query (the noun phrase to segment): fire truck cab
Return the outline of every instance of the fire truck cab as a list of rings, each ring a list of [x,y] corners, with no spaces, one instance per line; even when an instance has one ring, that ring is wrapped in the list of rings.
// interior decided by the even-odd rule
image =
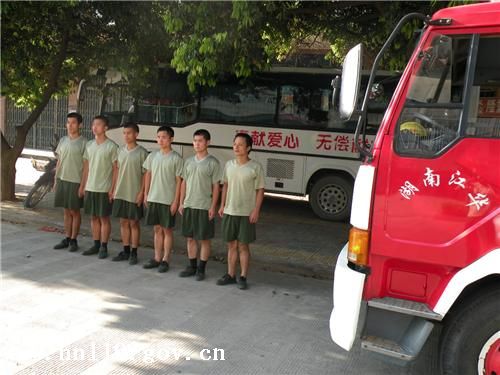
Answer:
[[[356,177],[351,213],[351,229],[348,242],[340,254],[334,272],[333,308],[330,319],[330,330],[333,341],[348,351],[359,337],[363,348],[404,361],[415,359],[434,328],[440,324],[440,368],[442,374],[500,374],[500,3],[491,2],[443,9],[430,18],[414,14],[403,18],[375,60],[372,76],[382,53],[408,19],[420,18],[426,26],[387,109],[372,148],[368,149],[359,142],[364,161]],[[356,107],[362,52],[358,45],[345,57],[339,110],[344,118],[359,118],[357,135],[362,136],[366,97],[360,109]]]

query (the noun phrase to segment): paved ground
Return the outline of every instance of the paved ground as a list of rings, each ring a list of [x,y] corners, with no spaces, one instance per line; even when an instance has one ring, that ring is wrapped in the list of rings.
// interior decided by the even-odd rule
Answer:
[[[325,222],[315,218],[305,202],[266,197],[258,230],[259,239],[252,249],[253,256],[249,291],[240,291],[235,286],[218,287],[214,281],[225,272],[225,247],[219,240],[214,241],[215,260],[209,262],[206,282],[178,278],[177,274],[186,264],[183,239],[177,236],[171,271],[165,274],[113,262],[52,249],[53,244],[61,239],[62,213],[53,208],[50,194],[36,210],[24,210],[21,203],[1,203],[1,264],[0,324],[2,339],[0,343],[0,368],[2,374],[169,374],[173,373],[196,374],[434,374],[436,365],[436,336],[428,344],[418,361],[405,368],[382,361],[372,353],[361,351],[357,342],[354,350],[348,353],[334,345],[329,337],[328,322],[332,301],[332,287],[331,268],[347,235],[348,225]],[[26,193],[37,176],[26,159],[19,159],[17,192]],[[144,245],[141,250],[143,260],[152,255],[152,250]],[[82,247],[90,246],[91,239],[86,234],[79,240]],[[151,244],[151,232],[146,228],[143,234],[145,245]],[[119,251],[119,241],[110,245],[112,253]],[[88,234],[88,220],[84,220],[83,233]],[[112,237],[119,239],[116,229]]]
[[[432,374],[435,365],[434,342],[427,348],[424,356],[410,367],[403,368],[381,361],[369,352],[361,352],[358,344],[353,352],[346,353],[331,342],[328,329],[328,318],[331,307],[331,282],[254,269],[250,290],[241,291],[234,286],[216,287],[215,280],[224,270],[224,264],[211,262],[207,280],[200,282],[178,278],[176,271],[184,264],[184,256],[174,255],[172,263],[174,270],[163,275],[138,267],[51,249],[51,245],[59,238],[58,234],[42,231],[29,224],[2,223],[2,285],[0,319],[2,338],[0,345],[0,366],[3,374],[172,374],[416,374]],[[83,245],[90,245],[90,241],[84,238]],[[217,356],[218,360],[201,360]]]

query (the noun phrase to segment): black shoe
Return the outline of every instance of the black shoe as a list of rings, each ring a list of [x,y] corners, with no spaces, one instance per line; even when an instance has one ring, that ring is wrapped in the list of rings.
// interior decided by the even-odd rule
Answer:
[[[78,247],[77,243],[70,243],[69,248],[69,252],[74,252],[78,251]]]
[[[143,268],[146,269],[150,269],[159,267],[160,263],[161,262],[158,262],[154,259],[150,259],[148,262],[143,265]]]
[[[99,248],[93,246],[83,252],[82,255],[86,256],[98,254],[99,252]]]
[[[129,265],[134,265],[138,263],[138,258],[137,253],[133,252],[134,253],[131,253],[129,261]]]
[[[131,253],[126,253],[123,251],[116,256],[112,258],[112,261],[118,262],[116,261],[122,261],[129,260],[130,254]]]
[[[238,281],[238,288],[242,290],[244,290],[248,288],[247,283],[246,277],[241,276]]]
[[[236,278],[234,277],[232,277],[228,274],[224,274],[216,283],[217,285],[221,285],[236,284]]]
[[[190,266],[187,266],[185,270],[184,270],[179,273],[179,277],[187,277],[194,276],[196,273],[196,269]]]
[[[59,250],[60,249],[68,248],[70,244],[69,243],[69,242],[65,237],[62,241],[54,246],[53,249]]]
[[[164,273],[168,271],[169,269],[169,264],[165,261],[161,261],[158,268],[158,272],[160,273]]]
[[[200,272],[200,270],[197,270],[196,277],[196,281],[201,281],[205,279],[205,272]]]
[[[101,247],[98,253],[98,258],[100,259],[104,259],[108,257],[108,253],[107,249],[106,249],[103,247]]]

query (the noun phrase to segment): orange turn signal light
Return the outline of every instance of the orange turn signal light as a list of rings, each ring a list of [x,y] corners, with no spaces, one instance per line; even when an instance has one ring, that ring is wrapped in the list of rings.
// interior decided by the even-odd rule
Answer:
[[[349,235],[348,258],[349,261],[362,266],[367,266],[368,262],[369,240],[369,231],[363,230],[354,227],[350,229]]]

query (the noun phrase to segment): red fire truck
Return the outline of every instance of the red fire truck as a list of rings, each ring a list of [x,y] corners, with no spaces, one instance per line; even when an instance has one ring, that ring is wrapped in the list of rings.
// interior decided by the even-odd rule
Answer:
[[[361,44],[350,50],[344,62],[339,106],[343,119],[358,118],[356,137],[364,161],[356,177],[352,207],[349,241],[340,254],[334,272],[333,308],[330,320],[330,330],[333,341],[348,351],[359,336],[362,348],[406,361],[416,358],[434,328],[440,326],[440,366],[442,374],[500,374],[500,2],[492,2],[442,9],[431,18],[418,14],[407,15],[400,21],[375,60],[368,87],[372,86],[378,62],[406,22],[421,19],[424,24],[421,37],[388,107],[372,148],[365,147],[363,142],[368,88],[361,106],[357,103],[362,52]]]

